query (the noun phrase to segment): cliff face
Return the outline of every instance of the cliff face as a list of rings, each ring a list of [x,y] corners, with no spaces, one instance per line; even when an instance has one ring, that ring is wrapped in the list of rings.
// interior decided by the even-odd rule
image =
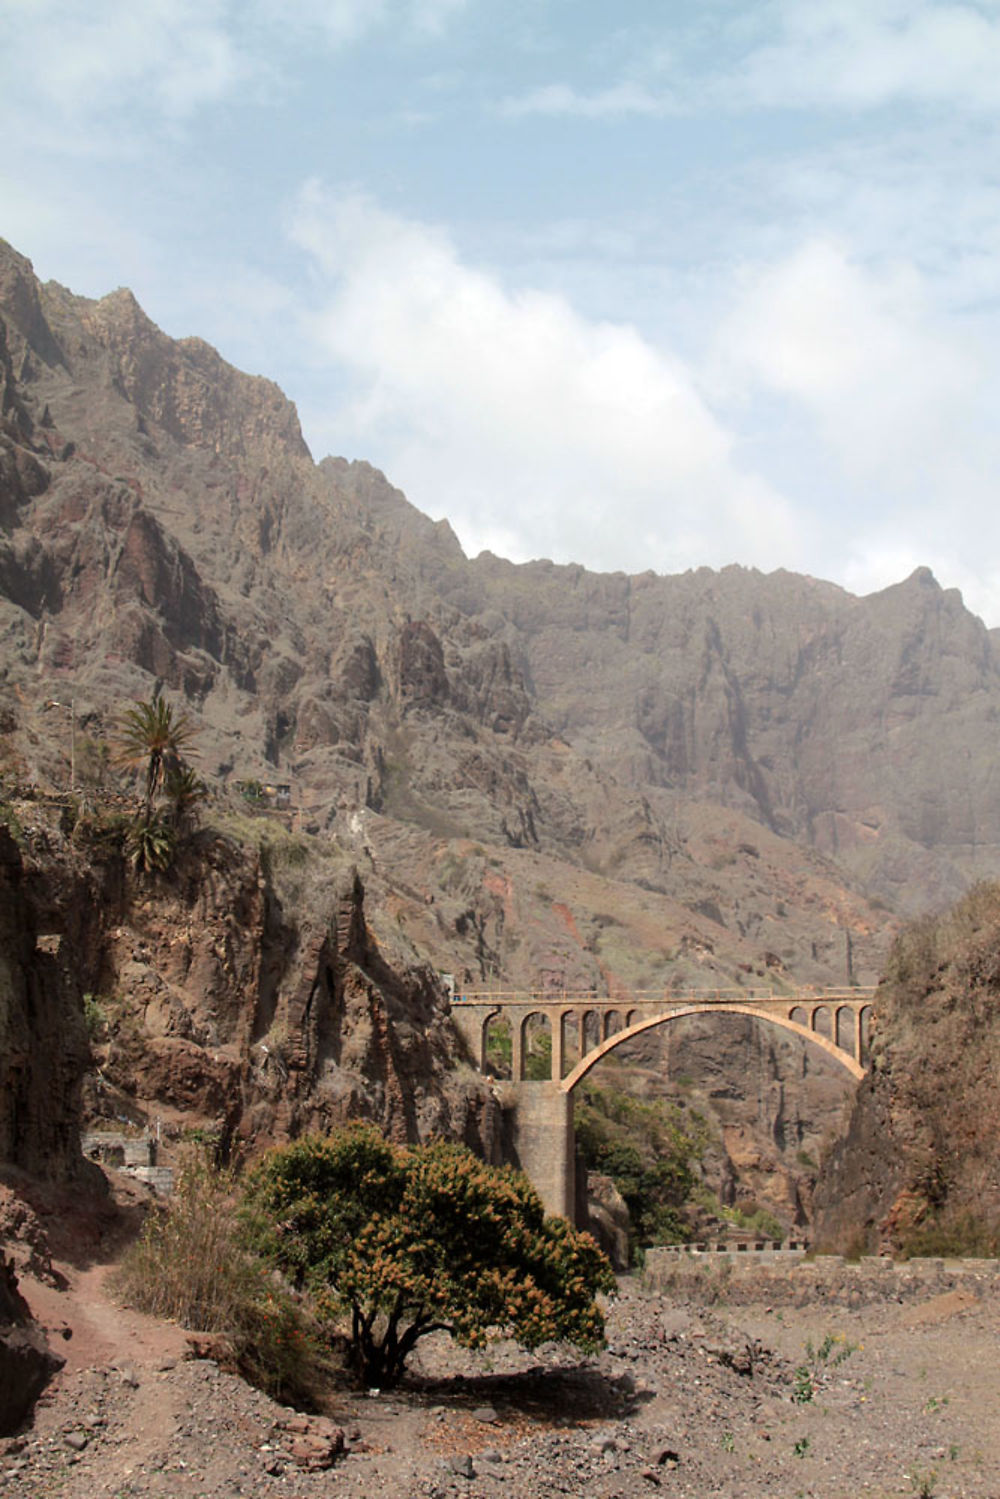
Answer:
[[[877,1000],[872,1073],[859,1090],[846,1137],[827,1161],[816,1195],[816,1236],[832,1244],[881,1243],[890,1248],[922,1247],[930,1251],[993,1252],[1000,1241],[1000,1188],[996,1168],[1000,1139],[1000,1109],[996,1086],[1000,1056],[1000,885],[980,884],[943,917],[925,919],[905,929],[894,946]]]
[[[766,575],[735,567],[671,577],[598,576],[539,562],[520,568],[482,557],[472,564],[494,602],[517,627],[539,709],[589,758],[639,783],[684,789],[684,794],[741,808],[773,829],[829,854],[891,904],[917,910],[960,892],[969,877],[996,869],[1000,822],[991,790],[990,717],[1000,684],[991,634],[965,610],[957,591],[942,591],[925,568],[900,585],[861,601],[829,584],[785,573]]]
[[[78,1176],[83,1166],[79,1140],[81,1083],[89,1052],[80,1005],[69,973],[59,957],[59,938],[39,932],[40,914],[32,901],[28,877],[20,851],[5,827],[0,826],[0,1160],[29,1173],[65,1182]]]

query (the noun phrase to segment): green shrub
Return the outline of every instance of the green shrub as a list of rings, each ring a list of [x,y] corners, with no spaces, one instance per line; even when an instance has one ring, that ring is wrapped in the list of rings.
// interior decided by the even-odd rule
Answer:
[[[498,1077],[507,1078],[511,1077],[513,1045],[511,1023],[507,1017],[502,1016],[490,1022],[487,1030],[486,1051],[486,1061],[489,1070]]]
[[[693,1236],[686,1209],[698,1182],[697,1168],[707,1141],[707,1129],[701,1117],[691,1112],[683,1115],[677,1107],[663,1100],[643,1101],[613,1087],[601,1087],[586,1085],[576,1111],[576,1143],[585,1167],[609,1175],[628,1206],[631,1221],[632,1255],[639,1246],[688,1241]]]
[[[88,851],[97,858],[107,858],[122,852],[126,846],[132,821],[126,814],[116,812],[112,813],[95,810],[86,810],[78,817],[73,830],[73,842]]]
[[[552,1071],[552,1041],[550,1031],[542,1027],[529,1031],[525,1039],[525,1052],[524,1065],[526,1080],[541,1081],[550,1080]]]
[[[106,1023],[105,1006],[101,999],[92,993],[88,992],[83,995],[83,1018],[88,1037],[92,1043],[102,1039],[106,1030]]]
[[[149,872],[166,872],[172,865],[176,848],[176,831],[163,812],[154,811],[142,814],[131,823],[128,830],[126,845],[135,870]]]
[[[924,1257],[945,1258],[1000,1258],[1000,1225],[981,1219],[971,1212],[950,1214],[946,1212],[931,1217],[906,1231],[901,1237],[899,1257],[904,1259]]]
[[[0,801],[0,825],[5,826],[14,842],[23,850],[26,846],[26,839],[22,825],[14,809],[9,802]]]

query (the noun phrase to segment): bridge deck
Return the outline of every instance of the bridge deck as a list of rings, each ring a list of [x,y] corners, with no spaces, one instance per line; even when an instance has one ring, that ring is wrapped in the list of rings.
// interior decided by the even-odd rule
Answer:
[[[737,987],[730,988],[698,989],[684,991],[640,990],[608,995],[597,995],[590,991],[558,990],[476,990],[452,994],[452,1004],[503,1005],[534,1005],[547,1008],[552,1006],[631,1008],[643,1005],[668,1006],[713,1003],[775,1003],[795,1006],[831,1002],[871,1003],[876,991],[874,987],[848,986],[819,987],[783,992],[770,989]]]

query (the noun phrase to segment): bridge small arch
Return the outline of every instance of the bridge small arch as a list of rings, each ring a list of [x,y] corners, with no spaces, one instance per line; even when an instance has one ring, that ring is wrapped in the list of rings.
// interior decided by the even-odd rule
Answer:
[[[573,1009],[566,1009],[561,1012],[559,1018],[562,1061],[564,1072],[568,1061],[571,1066],[583,1056],[584,1050],[582,1043],[581,1020],[580,1011]]]
[[[810,1028],[815,1034],[832,1040],[832,1022],[830,1009],[824,1005],[818,1005],[813,1008]]]
[[[849,1005],[841,1005],[836,1008],[834,1018],[834,1031],[833,1038],[838,1046],[853,1053],[855,1051],[857,1024],[857,1017],[855,1012]]]
[[[601,1039],[605,1040],[624,1029],[625,1026],[622,1015],[619,1010],[613,1008],[605,1011],[603,1018],[603,1035]]]
[[[532,1011],[523,1017],[518,1028],[514,1055],[513,1078],[518,1081],[532,1080],[537,1081],[547,1080],[551,1077],[552,1059],[552,1025],[549,1015],[539,1011]]]
[[[483,1018],[480,1049],[482,1060],[480,1065],[482,1071],[502,1079],[512,1078],[513,1040],[513,1031],[510,1017],[498,1009]]]
[[[560,1083],[561,1090],[569,1094],[595,1065],[614,1048],[647,1030],[691,1015],[742,1015],[777,1026],[799,1036],[824,1051],[842,1065],[855,1079],[860,1080],[866,1074],[863,1065],[822,1033],[777,1014],[767,1014],[746,1004],[713,1002],[706,1004],[691,1004],[645,1020],[641,1020],[608,1038],[584,1057]]]
[[[600,1011],[588,1007],[581,1016],[581,1051],[583,1055],[590,1049],[600,1044],[603,1040],[602,1031],[602,1021]]]
[[[803,1006],[797,1005],[791,1009],[788,1018],[805,1029],[809,1029],[809,1018],[808,1013]]]

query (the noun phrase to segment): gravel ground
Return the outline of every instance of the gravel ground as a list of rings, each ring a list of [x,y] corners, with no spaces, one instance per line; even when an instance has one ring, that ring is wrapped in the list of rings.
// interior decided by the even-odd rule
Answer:
[[[182,1496],[331,1496],[415,1495],[523,1499],[584,1492],[595,1499],[662,1493],[676,1499],[881,1495],[989,1498],[1000,1495],[1000,1298],[991,1285],[934,1291],[923,1299],[886,1297],[863,1307],[701,1304],[645,1290],[627,1278],[609,1309],[607,1351],[582,1363],[558,1347],[528,1356],[504,1344],[485,1357],[465,1355],[442,1337],[426,1341],[402,1390],[384,1394],[334,1393],[327,1417],[298,1418],[204,1358],[191,1359],[181,1330],[115,1307],[104,1294],[100,1272],[90,1271],[38,1309],[42,1319],[73,1332],[60,1343],[68,1365],[38,1406],[32,1427],[0,1446],[0,1494],[11,1499]]]

